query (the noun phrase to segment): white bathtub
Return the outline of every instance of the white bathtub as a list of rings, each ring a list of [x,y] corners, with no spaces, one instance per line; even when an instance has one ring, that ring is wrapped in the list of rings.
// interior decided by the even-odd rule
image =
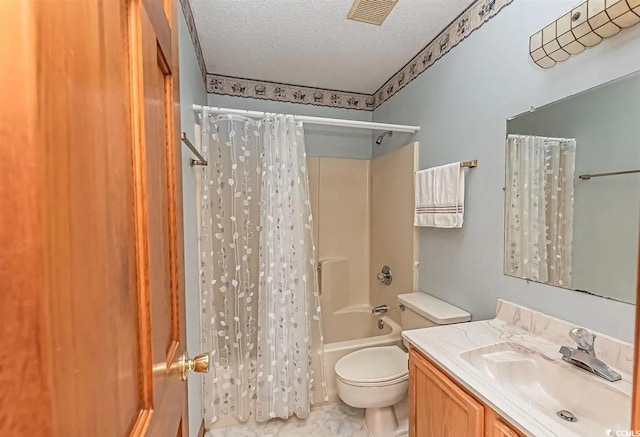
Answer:
[[[338,400],[336,380],[334,368],[337,361],[349,353],[361,349],[374,346],[401,345],[401,326],[386,316],[379,316],[371,314],[371,307],[360,306],[347,309],[331,314],[323,315],[324,357],[324,366],[330,403]],[[384,329],[378,329],[378,322],[381,318],[384,323]]]

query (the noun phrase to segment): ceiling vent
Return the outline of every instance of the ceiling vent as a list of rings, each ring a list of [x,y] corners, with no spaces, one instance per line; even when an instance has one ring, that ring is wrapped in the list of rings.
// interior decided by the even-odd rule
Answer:
[[[348,19],[377,25],[381,25],[383,23],[399,0],[355,0],[348,15]]]

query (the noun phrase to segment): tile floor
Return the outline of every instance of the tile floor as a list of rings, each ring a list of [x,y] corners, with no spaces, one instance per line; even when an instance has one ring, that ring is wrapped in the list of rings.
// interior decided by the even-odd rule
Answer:
[[[294,417],[287,420],[273,420],[266,423],[251,423],[212,430],[206,433],[204,437],[331,437],[335,436],[354,437],[368,437],[369,435],[364,426],[364,409],[355,409],[340,402],[313,408],[308,418],[304,420]]]

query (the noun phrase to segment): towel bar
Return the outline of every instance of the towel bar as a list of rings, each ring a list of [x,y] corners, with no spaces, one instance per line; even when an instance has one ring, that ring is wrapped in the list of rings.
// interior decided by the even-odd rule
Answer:
[[[578,177],[582,180],[589,180],[593,178],[609,176],[624,175],[638,173],[640,173],[640,169],[636,170],[629,170],[613,172],[604,173],[592,174],[584,174]]]
[[[207,161],[200,153],[188,138],[186,133],[182,131],[181,138],[182,141],[198,159],[190,159],[191,166],[204,166],[209,165]]]

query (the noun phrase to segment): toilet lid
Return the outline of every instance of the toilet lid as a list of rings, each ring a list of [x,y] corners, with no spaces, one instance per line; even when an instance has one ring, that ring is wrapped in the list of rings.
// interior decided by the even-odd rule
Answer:
[[[377,347],[367,348],[353,352],[340,359],[335,366],[336,375],[340,378],[345,381],[357,383],[370,383],[383,382],[402,378],[408,374],[408,354],[403,351],[397,346],[386,346],[384,347]]]

